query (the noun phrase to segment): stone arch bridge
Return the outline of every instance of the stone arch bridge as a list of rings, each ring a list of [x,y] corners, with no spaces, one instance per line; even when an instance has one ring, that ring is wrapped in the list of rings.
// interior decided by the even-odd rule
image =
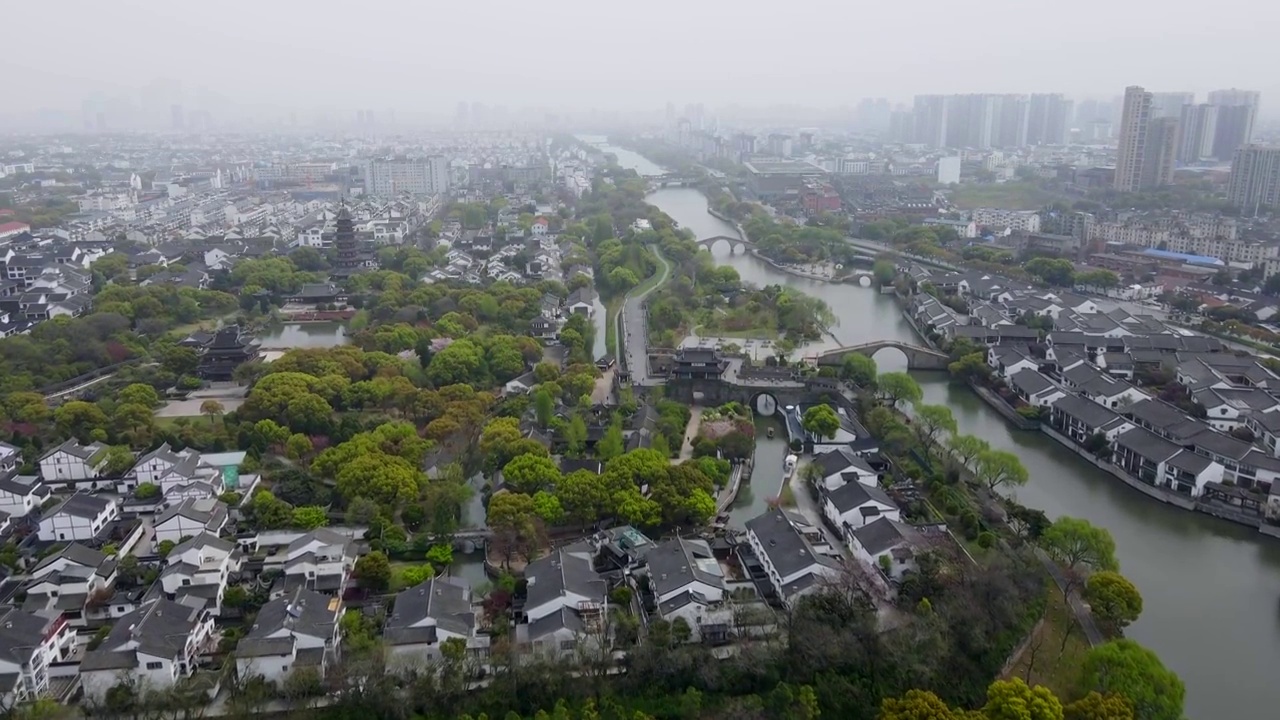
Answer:
[[[881,350],[888,348],[896,349],[906,356],[908,370],[947,370],[951,360],[950,356],[938,351],[909,343],[891,340],[884,340],[838,348],[824,352],[816,356],[817,363],[821,366],[834,366],[843,364],[845,356],[855,352],[871,358]]]
[[[696,244],[709,250],[710,251],[716,243],[723,242],[728,243],[732,254],[746,254],[748,248],[755,248],[755,243],[749,240],[745,240],[742,238],[723,235],[720,235],[697,240]]]

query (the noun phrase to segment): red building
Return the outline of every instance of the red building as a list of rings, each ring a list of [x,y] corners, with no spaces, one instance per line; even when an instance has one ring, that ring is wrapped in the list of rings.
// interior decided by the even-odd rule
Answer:
[[[840,196],[830,184],[817,180],[807,180],[800,194],[801,205],[808,214],[831,213],[840,212],[842,207]]]

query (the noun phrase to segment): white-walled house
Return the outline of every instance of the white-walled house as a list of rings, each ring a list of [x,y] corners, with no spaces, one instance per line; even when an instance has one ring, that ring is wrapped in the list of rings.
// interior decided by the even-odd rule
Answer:
[[[271,600],[261,608],[250,631],[238,643],[235,653],[238,676],[242,679],[259,676],[280,686],[293,671],[306,667],[316,668],[322,678],[329,664],[337,658],[340,635],[339,621],[343,610],[341,599],[298,588],[289,596]]]
[[[73,542],[40,561],[30,572],[30,578],[22,589],[26,596],[21,609],[30,612],[61,612],[72,626],[83,627],[86,623],[87,607],[92,597],[109,591],[117,579],[117,560],[101,552]],[[112,608],[107,608],[104,615],[113,616]]]
[[[207,533],[217,536],[228,523],[228,510],[226,505],[212,497],[199,499],[187,499],[176,505],[163,510],[156,518],[154,524],[154,542],[158,544],[163,541],[180,542],[182,538]]]
[[[996,346],[989,349],[987,355],[987,364],[1001,377],[1006,379],[1023,370],[1037,370],[1039,366],[1039,361],[1032,357],[1024,350],[1011,346]]]
[[[447,640],[456,639],[464,641],[471,656],[482,657],[487,655],[490,636],[478,634],[477,610],[472,597],[470,585],[463,577],[436,577],[397,593],[393,611],[384,624],[383,639],[386,646],[388,663],[398,668],[427,667],[442,661],[441,645]]]
[[[277,553],[274,559],[283,562],[283,575],[271,588],[272,599],[285,596],[300,587],[331,595],[341,595],[354,569],[356,558],[354,543],[351,538],[326,528],[318,528],[291,541],[283,553]]]
[[[14,517],[22,517],[39,507],[50,494],[49,488],[42,483],[39,477],[18,475],[13,470],[0,477],[0,511]]]
[[[816,591],[824,579],[834,578],[839,573],[839,566],[833,558],[818,553],[805,535],[796,527],[781,509],[773,509],[747,522],[746,526],[748,543],[766,570],[770,583],[778,597],[786,606],[791,607],[801,597]]]
[[[821,509],[830,526],[843,536],[850,530],[856,530],[882,517],[887,517],[894,520],[900,520],[900,511],[895,502],[879,486],[848,483],[834,490],[821,492]]]
[[[216,647],[218,637],[214,629],[213,615],[208,611],[165,599],[155,599],[119,619],[99,647],[86,653],[80,667],[80,678],[86,697],[101,701],[109,690],[124,681],[136,682],[141,691],[171,688],[180,678],[191,675],[196,669],[198,656]]]
[[[39,525],[38,537],[44,542],[86,541],[94,539],[113,521],[119,517],[119,506],[116,500],[107,497],[77,493],[68,497],[59,505],[42,516]]]
[[[822,474],[821,487],[827,490],[833,490],[849,482],[855,482],[871,485],[878,484],[878,475],[865,459],[847,446],[840,446],[814,456],[812,463],[820,469]]]
[[[850,532],[847,537],[851,549],[857,559],[872,568],[882,570],[891,580],[900,581],[907,572],[913,571],[917,568],[915,552],[924,545],[924,538],[915,528],[898,520],[885,517]]]
[[[90,489],[101,487],[109,487],[112,483],[98,480],[107,461],[107,447],[98,442],[83,446],[74,439],[70,439],[43,455],[39,463],[41,475],[45,482],[51,484],[71,484],[82,485]]]
[[[11,608],[0,608],[0,677],[4,681],[0,685],[0,701],[6,709],[13,709],[19,703],[35,700],[48,694],[50,680],[49,665],[69,659],[75,646],[76,634],[64,617],[56,612],[48,616],[34,614]]]
[[[1045,407],[1050,406],[1057,400],[1065,396],[1065,392],[1037,370],[1023,369],[1008,377],[1008,385],[1021,400],[1034,407]]]
[[[526,569],[528,593],[525,608],[525,622],[517,627],[517,642],[537,653],[552,657],[568,656],[579,650],[601,650],[606,642],[608,609],[607,582],[593,568],[594,550],[588,543],[580,542],[553,551],[550,555],[530,563]]]
[[[733,613],[725,601],[726,579],[706,540],[678,537],[655,546],[645,554],[646,569],[661,617],[669,622],[678,617],[683,618],[691,630],[690,640],[726,639],[733,622]]]
[[[165,559],[167,567],[160,573],[159,581],[165,595],[169,599],[192,605],[200,604],[217,614],[221,614],[221,603],[231,574],[239,572],[243,554],[233,542],[222,539],[203,531],[191,539],[174,547]]]

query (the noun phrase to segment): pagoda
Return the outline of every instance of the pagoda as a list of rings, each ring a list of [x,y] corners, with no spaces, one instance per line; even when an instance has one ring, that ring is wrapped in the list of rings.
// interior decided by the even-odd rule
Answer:
[[[334,238],[334,245],[336,252],[336,261],[333,276],[344,278],[356,273],[362,265],[362,259],[351,216],[344,202],[339,209],[335,217],[336,228]]]
[[[205,346],[200,354],[196,375],[205,380],[212,381],[232,381],[235,369],[244,363],[258,358],[260,350],[257,341],[248,336],[238,325],[230,325],[219,330]]]

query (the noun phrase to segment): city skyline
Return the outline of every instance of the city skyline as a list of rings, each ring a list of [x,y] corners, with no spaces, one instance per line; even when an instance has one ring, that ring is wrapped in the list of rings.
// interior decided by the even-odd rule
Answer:
[[[1194,28],[1175,19],[1181,14],[1086,0],[1065,17],[1053,17],[1054,33],[1026,32],[1027,23],[1049,20],[1005,0],[980,17],[951,4],[929,3],[929,8],[865,8],[808,0],[787,7],[789,17],[822,17],[819,26],[780,34],[772,6],[708,1],[693,15],[685,4],[658,0],[639,13],[610,10],[579,0],[563,0],[535,14],[519,3],[492,2],[467,5],[404,7],[375,0],[355,8],[322,4],[228,2],[213,8],[178,6],[159,9],[130,0],[117,6],[23,3],[8,12],[14,27],[56,29],[60,41],[54,53],[41,33],[15,33],[0,61],[9,88],[6,115],[43,109],[72,113],[98,102],[148,104],[147,121],[168,127],[176,104],[186,113],[217,109],[232,117],[303,117],[366,108],[446,119],[459,101],[523,108],[625,110],[659,107],[667,101],[725,105],[826,107],[852,105],[865,96],[909,104],[913,95],[936,93],[1060,93],[1076,99],[1114,96],[1124,85],[1140,84],[1155,91],[1204,93],[1226,87],[1248,88],[1269,95],[1280,94],[1280,84],[1268,71],[1266,16],[1280,11],[1226,0],[1209,15],[1198,13]],[[1185,43],[1230,32],[1234,47],[1230,56],[1188,54]],[[982,31],[974,52],[955,50],[955,38]],[[754,49],[762,60],[741,64],[724,62],[726,55]],[[1111,51],[1081,54],[1079,36]],[[901,32],[861,32],[858,28],[898,28]],[[362,36],[377,37],[375,43],[354,41]]]

